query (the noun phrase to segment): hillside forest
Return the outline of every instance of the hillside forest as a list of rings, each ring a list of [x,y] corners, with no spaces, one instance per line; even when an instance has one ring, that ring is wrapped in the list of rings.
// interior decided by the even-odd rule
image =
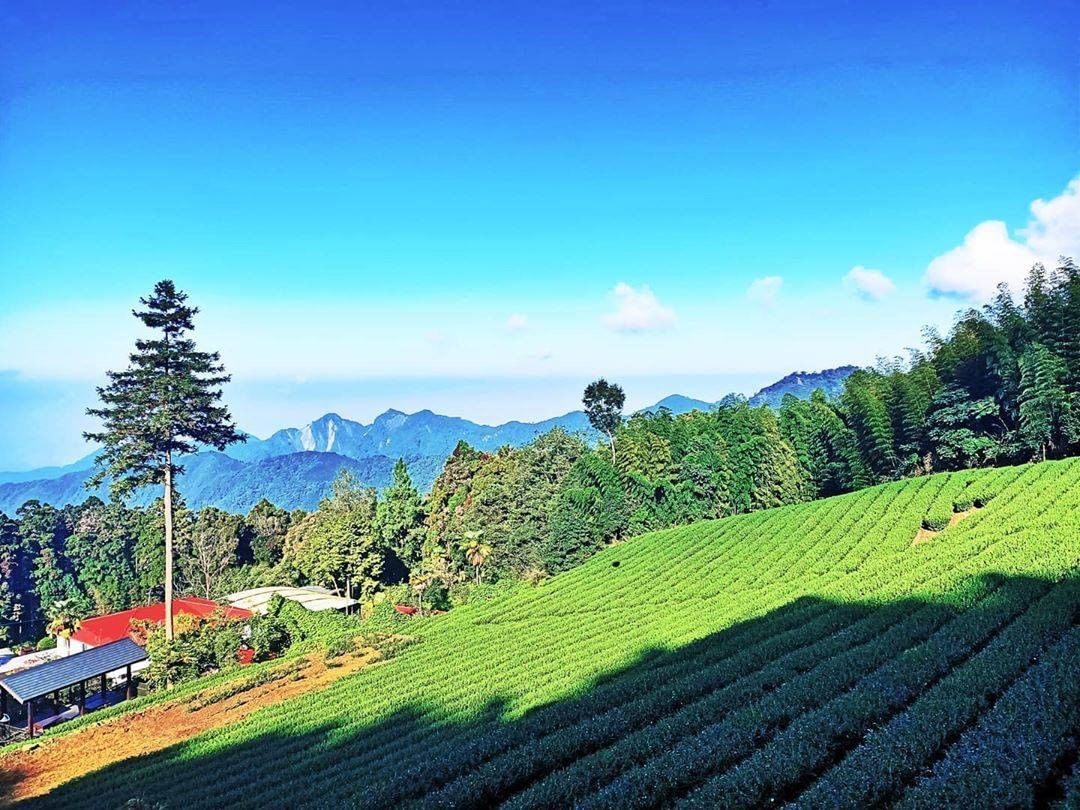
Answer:
[[[315,584],[362,599],[375,617],[394,617],[393,603],[410,602],[422,612],[450,607],[526,581],[536,581],[576,565],[607,545],[643,532],[825,497],[904,477],[1077,455],[1080,443],[1080,266],[1065,257],[1054,270],[1035,265],[1017,296],[1003,286],[985,307],[961,311],[946,335],[928,329],[923,348],[852,373],[835,398],[818,391],[805,400],[787,395],[777,408],[730,398],[710,411],[616,414],[609,433],[595,447],[557,427],[523,447],[484,452],[460,442],[425,496],[414,485],[405,462],[397,461],[391,485],[379,494],[343,471],[315,511],[286,511],[264,499],[243,516],[212,508],[189,510],[183,504],[183,478],[175,485],[176,590],[212,598],[262,584]],[[48,623],[118,610],[160,597],[165,574],[162,504],[138,508],[94,498],[62,509],[30,500],[10,516],[0,513],[0,643],[34,643]]]

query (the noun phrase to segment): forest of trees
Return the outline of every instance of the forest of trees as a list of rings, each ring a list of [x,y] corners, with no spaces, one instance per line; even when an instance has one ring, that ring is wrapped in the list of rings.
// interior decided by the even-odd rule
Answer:
[[[622,391],[607,383],[589,389],[603,419],[604,441],[597,447],[557,429],[524,446],[487,453],[459,444],[426,497],[413,486],[404,463],[397,463],[392,486],[379,495],[343,473],[315,512],[286,512],[263,500],[244,517],[213,509],[175,512],[176,588],[210,598],[255,585],[312,583],[368,600],[387,590],[395,600],[422,597],[424,607],[445,607],[491,582],[541,579],[575,565],[606,544],[646,531],[831,495],[900,477],[978,466],[1018,463],[1074,454],[1080,449],[1080,267],[1065,258],[1055,270],[1033,267],[1023,293],[1015,299],[1005,287],[984,308],[960,312],[949,334],[927,333],[925,349],[852,373],[839,397],[786,398],[778,409],[733,401],[712,411],[675,416],[665,411],[618,417]],[[0,514],[0,641],[37,640],[46,621],[60,614],[93,615],[158,598],[164,575],[162,506],[135,509],[94,499],[63,509],[26,502],[12,519]]]

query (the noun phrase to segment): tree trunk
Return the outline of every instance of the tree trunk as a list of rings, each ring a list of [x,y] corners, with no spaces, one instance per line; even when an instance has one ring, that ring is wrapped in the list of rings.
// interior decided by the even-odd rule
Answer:
[[[615,465],[616,461],[615,447],[613,434],[608,431],[608,435],[611,452],[612,462],[613,466]]]
[[[167,451],[164,490],[165,548],[164,599],[165,603],[164,620],[166,639],[171,642],[174,638],[173,617],[173,520],[171,451]]]

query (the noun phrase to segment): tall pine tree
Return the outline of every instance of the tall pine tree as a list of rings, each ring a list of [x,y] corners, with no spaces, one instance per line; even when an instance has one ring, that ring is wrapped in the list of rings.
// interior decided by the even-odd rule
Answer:
[[[227,408],[220,403],[223,385],[229,381],[217,353],[198,351],[188,333],[194,329],[193,317],[199,310],[186,304],[188,296],[177,289],[171,280],[158,281],[150,297],[140,299],[144,309],[132,312],[155,336],[138,340],[127,369],[108,372],[109,384],[97,389],[101,407],[88,409],[88,414],[102,419],[102,431],[84,434],[87,440],[102,444],[95,474],[87,484],[94,488],[107,478],[113,498],[122,499],[143,486],[163,486],[165,564],[164,581],[166,639],[173,639],[173,502],[175,479],[183,473],[183,467],[175,462],[179,456],[195,452],[201,445],[221,449],[244,438],[236,429]]]

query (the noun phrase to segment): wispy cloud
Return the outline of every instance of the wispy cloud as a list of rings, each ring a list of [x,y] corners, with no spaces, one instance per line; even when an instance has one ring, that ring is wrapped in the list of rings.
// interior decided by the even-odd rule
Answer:
[[[778,294],[783,284],[783,279],[779,276],[767,276],[753,281],[747,291],[746,296],[748,300],[763,307],[770,308],[775,305]]]
[[[868,268],[860,265],[852,268],[844,278],[844,285],[866,301],[879,301],[895,291],[895,283],[880,270]]]
[[[604,316],[604,323],[611,329],[622,332],[636,332],[651,331],[666,328],[672,325],[676,319],[674,311],[661,303],[647,284],[637,288],[620,281],[614,288],[613,293],[616,305],[615,311]]]
[[[509,332],[520,332],[527,328],[529,324],[529,320],[526,315],[519,313],[514,313],[509,316],[505,323],[505,329]]]
[[[998,284],[1004,282],[1016,291],[1022,285],[1031,266],[1037,261],[1052,265],[1061,255],[1080,257],[1080,176],[1072,180],[1061,194],[1049,200],[1036,199],[1030,206],[1031,215],[1026,227],[1017,230],[1015,238],[1010,236],[1006,223],[999,220],[989,220],[976,225],[964,238],[963,243],[932,260],[926,270],[924,281],[931,295],[943,295],[975,300],[986,300],[993,295]]]

